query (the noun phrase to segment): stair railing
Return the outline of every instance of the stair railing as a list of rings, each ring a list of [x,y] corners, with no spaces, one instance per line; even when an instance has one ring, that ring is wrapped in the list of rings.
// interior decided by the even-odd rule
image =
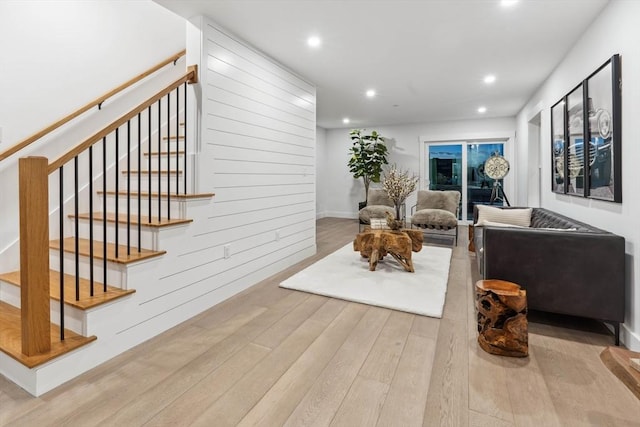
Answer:
[[[19,162],[20,206],[20,253],[22,320],[22,351],[27,356],[50,350],[49,255],[49,175],[58,172],[59,240],[52,245],[59,252],[60,312],[60,340],[64,340],[64,311],[65,251],[74,253],[75,279],[75,299],[80,300],[80,200],[79,177],[81,156],[87,160],[86,173],[89,179],[88,189],[89,227],[88,245],[89,253],[89,294],[93,297],[95,280],[94,268],[95,260],[102,260],[102,292],[107,292],[107,257],[118,259],[131,257],[132,245],[137,253],[141,253],[142,198],[147,198],[147,223],[153,223],[152,200],[157,198],[157,222],[163,222],[162,202],[166,197],[166,220],[171,219],[171,195],[187,194],[187,114],[183,116],[184,124],[180,123],[180,101],[183,100],[183,112],[187,107],[187,84],[197,83],[197,66],[192,65],[184,75],[113,122],[50,163],[43,157],[21,158]],[[93,199],[94,185],[94,151],[101,152],[101,168],[97,176],[102,175],[102,243],[94,239],[94,222],[96,218]],[[65,173],[65,169],[72,169],[73,179],[73,237],[64,239]],[[114,254],[108,254],[107,215],[108,177],[109,169],[113,170],[115,213],[113,218],[115,243]],[[137,195],[137,213],[132,214],[131,151],[137,150]],[[157,140],[157,194],[152,187],[153,109],[157,114],[155,129]],[[126,223],[126,247],[121,247],[119,240],[119,221],[123,215]],[[163,122],[167,133],[167,160],[164,170],[162,163],[162,134]],[[142,171],[142,146],[144,137],[147,141],[148,171]],[[131,228],[133,215],[137,216],[136,244],[131,242]],[[126,194],[126,213],[120,215],[119,197]],[[126,154],[120,154],[121,132],[126,140]],[[125,191],[120,190],[120,173],[126,174]],[[143,173],[149,175],[145,194],[141,185]],[[171,142],[173,128],[176,132],[174,153]],[[109,149],[113,150],[112,166],[109,168]],[[175,93],[175,110],[172,110],[172,93]],[[120,164],[126,162],[127,170],[120,171]],[[161,185],[163,175],[167,175],[166,186]],[[172,169],[171,158],[175,154],[175,169]],[[183,151],[179,149],[179,140],[184,140]],[[181,155],[184,162],[182,171],[179,166]],[[172,174],[176,177],[174,187],[171,183]],[[142,127],[146,127],[146,136],[142,136]],[[181,136],[180,129],[183,124],[184,130]],[[172,125],[172,113],[176,117]],[[145,118],[148,126],[143,126]],[[132,133],[132,121],[135,129]]]
[[[102,104],[108,99],[130,87],[138,82],[169,64],[173,63],[175,65],[178,60],[186,54],[186,50],[182,50],[159,63],[99,97],[57,121],[30,136],[5,150],[0,153],[0,161],[9,157],[50,133],[95,107],[101,108]]]

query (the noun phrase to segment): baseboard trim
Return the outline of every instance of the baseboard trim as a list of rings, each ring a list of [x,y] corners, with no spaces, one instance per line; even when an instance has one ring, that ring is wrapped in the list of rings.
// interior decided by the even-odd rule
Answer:
[[[625,344],[628,349],[634,351],[640,351],[640,336],[629,329],[625,324],[621,324],[621,342]]]

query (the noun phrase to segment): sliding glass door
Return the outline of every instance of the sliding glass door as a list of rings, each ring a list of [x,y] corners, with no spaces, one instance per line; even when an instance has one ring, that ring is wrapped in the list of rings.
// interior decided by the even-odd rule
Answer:
[[[494,181],[484,173],[484,163],[492,154],[504,155],[504,141],[466,141],[451,143],[427,143],[425,176],[428,182],[428,188],[432,190],[456,190],[461,192],[461,199],[459,219],[473,220],[473,206],[477,204],[490,204],[503,205],[502,200],[491,201],[491,197]],[[499,180],[500,186],[504,185],[503,180]]]

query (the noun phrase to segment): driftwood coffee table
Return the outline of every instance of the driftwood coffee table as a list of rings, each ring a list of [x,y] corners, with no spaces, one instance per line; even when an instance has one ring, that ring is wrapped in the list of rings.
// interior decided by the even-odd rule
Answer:
[[[361,255],[369,259],[370,271],[375,271],[378,261],[382,260],[388,253],[401,264],[406,271],[414,273],[414,269],[411,257],[413,252],[419,252],[422,248],[423,238],[423,234],[421,230],[402,229],[401,230],[377,229],[373,230],[367,227],[363,232],[358,234],[353,243],[354,251],[360,251]]]

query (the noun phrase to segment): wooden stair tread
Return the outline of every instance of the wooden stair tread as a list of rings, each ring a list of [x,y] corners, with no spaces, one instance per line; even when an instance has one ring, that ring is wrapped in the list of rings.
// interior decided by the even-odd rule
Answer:
[[[136,290],[126,290],[107,285],[107,292],[104,292],[103,284],[99,283],[94,280],[94,296],[90,296],[90,281],[80,277],[80,293],[78,302],[75,298],[75,276],[66,274],[64,276],[64,292],[65,304],[84,310],[95,307],[131,294]],[[60,289],[59,285],[60,281],[60,275],[58,271],[50,270],[50,297],[56,301],[60,301]],[[0,279],[13,285],[20,287],[21,280],[19,271],[15,271],[10,273],[0,274]]]
[[[211,198],[215,196],[215,193],[194,193],[190,194],[171,194],[171,199],[181,199],[185,200],[192,199],[200,199]],[[128,194],[126,190],[115,191],[113,190],[108,190],[106,193],[108,195],[115,195],[116,193],[121,196],[127,196]],[[149,192],[140,192],[140,197],[149,197]],[[152,198],[157,198],[160,193],[152,192],[151,195]],[[137,197],[138,192],[131,191],[130,194]],[[161,197],[166,198],[168,197],[167,193],[161,193]],[[101,189],[98,193],[99,195],[106,194]]]
[[[51,350],[47,353],[31,356],[22,355],[21,320],[21,314],[19,309],[8,304],[0,302],[0,350],[27,367],[32,368],[47,362],[66,353],[70,352],[95,340],[96,336],[84,337],[77,334],[72,331],[65,329],[65,341],[59,341],[60,330],[57,325],[51,324],[50,332],[51,336]]]
[[[111,243],[107,243],[107,260],[113,262],[123,264],[127,264],[163,255],[167,252],[165,251],[154,251],[146,249],[142,249],[139,253],[135,247],[131,246],[131,253],[127,256],[127,247],[124,245],[118,245],[119,251],[117,259],[115,253],[116,244]],[[88,257],[90,254],[90,241],[87,239],[79,239],[79,254]],[[64,239],[64,251],[70,253],[75,253],[75,237],[69,237]],[[97,241],[93,241],[94,257],[97,259],[103,259],[103,242]],[[60,250],[60,239],[50,241],[50,249]]]
[[[151,174],[156,175],[160,174],[164,175],[171,174],[173,175],[178,174],[182,175],[182,171],[180,169],[179,171],[171,170],[170,171],[166,170],[159,171],[155,170],[150,171],[148,170],[144,170],[138,171],[139,170],[134,170],[126,171],[128,170],[124,170],[120,172],[125,176],[128,172],[132,175],[136,175],[139,173],[142,175],[149,175]]]
[[[163,136],[162,140],[175,140],[176,138],[175,134],[170,136]],[[181,140],[185,139],[184,138],[184,135],[180,135],[179,138]]]
[[[601,352],[600,357],[603,362],[612,373],[625,384],[638,399],[640,399],[640,372],[634,369],[630,364],[630,358],[640,358],[640,353],[631,351],[620,347],[609,346]]]
[[[158,217],[152,216],[150,222],[148,216],[144,215],[140,215],[140,225],[146,227],[160,228],[184,224],[188,224],[194,221],[191,219],[172,219],[162,218],[158,219]],[[116,217],[114,213],[107,213],[106,221],[112,223],[116,223]],[[94,212],[93,217],[94,221],[103,221],[103,212]],[[130,220],[130,224],[136,226],[138,225],[138,214],[132,214]],[[119,218],[118,223],[127,224],[127,214],[119,214]],[[86,220],[90,219],[90,213],[82,213],[78,215],[78,219]],[[72,214],[68,218],[73,218],[76,216]]]
[[[186,153],[185,152],[181,150],[179,151],[157,151],[145,152],[144,155],[147,156],[156,156],[161,155],[165,156],[169,155],[174,156],[179,155],[183,155]]]

